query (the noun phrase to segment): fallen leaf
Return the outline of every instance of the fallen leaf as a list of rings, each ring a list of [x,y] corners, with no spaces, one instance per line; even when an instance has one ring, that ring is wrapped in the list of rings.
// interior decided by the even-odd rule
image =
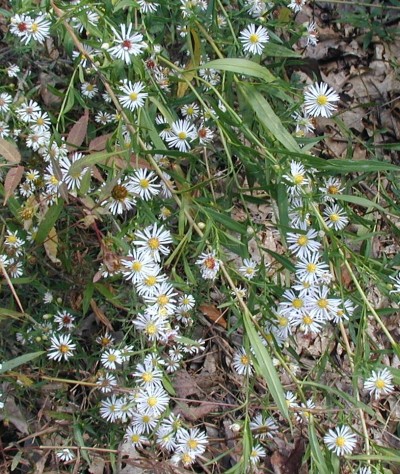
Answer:
[[[47,255],[50,259],[52,262],[57,264],[61,263],[59,259],[57,258],[58,244],[58,238],[55,227],[52,227],[50,230],[48,235],[45,240],[43,244]]]
[[[3,205],[5,205],[9,198],[13,193],[16,188],[19,184],[22,178],[24,171],[24,167],[19,165],[17,167],[13,167],[9,169],[5,178],[4,185],[4,200]]]
[[[204,417],[210,413],[213,412],[219,411],[220,407],[217,403],[203,403],[196,406],[192,406],[184,402],[180,402],[176,409],[173,410],[175,415],[181,414],[186,420],[194,422]]]
[[[85,109],[84,115],[77,121],[71,129],[66,139],[67,143],[67,147],[68,151],[71,151],[80,146],[81,146],[86,136],[89,118],[89,110]]]
[[[209,319],[215,323],[226,329],[227,327],[227,323],[223,316],[223,314],[215,305],[207,304],[203,304],[199,306],[200,311]]]
[[[28,424],[19,407],[17,406],[13,397],[9,395],[6,400],[4,408],[0,413],[0,420],[3,421],[7,420],[10,423],[20,432],[23,434],[29,434],[28,428]]]
[[[196,382],[194,377],[189,374],[185,369],[176,371],[173,381],[173,385],[176,391],[179,398],[187,398],[192,395],[199,394],[200,390]]]
[[[288,456],[286,456],[279,452],[275,451],[270,460],[275,474],[299,474],[302,462],[302,458],[305,452],[304,445],[304,440],[301,438],[297,438],[294,448]]]
[[[92,461],[89,468],[89,473],[92,474],[103,474],[104,472],[105,465],[105,461],[102,457],[96,456],[92,456]]]
[[[90,305],[97,318],[109,331],[114,332],[114,330],[110,322],[104,313],[98,306],[94,299],[90,299]]]
[[[112,136],[114,134],[110,133],[108,134],[102,135],[91,140],[88,147],[89,151],[101,151],[105,150],[107,142]]]
[[[4,157],[7,161],[14,164],[18,164],[21,160],[21,156],[19,151],[16,145],[4,139],[0,138],[0,155]]]

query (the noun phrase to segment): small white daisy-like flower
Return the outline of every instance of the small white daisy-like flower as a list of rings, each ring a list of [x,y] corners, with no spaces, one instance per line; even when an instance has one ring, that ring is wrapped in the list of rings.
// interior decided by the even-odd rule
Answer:
[[[299,326],[302,331],[306,334],[310,333],[312,334],[316,334],[320,333],[323,326],[325,322],[325,320],[318,316],[305,312],[307,313],[293,315],[290,321],[291,326]]]
[[[236,351],[234,355],[232,364],[236,372],[240,375],[251,375],[253,370],[252,367],[252,360],[250,355],[246,351],[243,347]]]
[[[360,467],[360,468],[357,472],[357,474],[372,474],[372,472],[370,468],[371,467]]]
[[[324,437],[324,441],[328,448],[328,449],[332,451],[339,456],[351,454],[356,445],[356,436],[348,426],[340,426],[334,429],[330,429]]]
[[[318,253],[314,253],[309,257],[301,260],[296,264],[295,271],[296,275],[300,281],[306,281],[307,283],[314,284],[318,281],[321,276],[327,272],[329,272],[329,268],[327,264],[320,261],[320,257]]]
[[[118,180],[117,184],[112,188],[109,198],[105,201],[103,205],[114,215],[119,215],[126,211],[133,209],[136,204],[136,199],[132,195],[129,188],[128,184],[123,182],[122,180]]]
[[[394,282],[393,285],[393,289],[389,292],[390,294],[395,293],[400,293],[400,271],[397,275],[388,277]]]
[[[27,34],[22,40],[25,44],[29,43],[31,39],[37,41],[41,44],[43,44],[46,38],[50,37],[50,30],[51,22],[46,19],[46,14],[41,14],[35,19],[31,21],[28,27]]]
[[[171,452],[176,450],[176,439],[174,431],[171,428],[162,426],[156,431],[157,438],[156,443],[164,449]]]
[[[96,339],[96,343],[100,345],[102,349],[104,349],[113,345],[114,343],[114,337],[110,335],[108,331],[105,331],[107,332],[103,335],[97,337]]]
[[[50,340],[51,342],[51,346],[48,350],[47,358],[58,361],[67,360],[74,355],[73,354],[76,348],[76,345],[72,343],[71,336],[68,334],[64,335],[56,336],[58,335],[53,335]]]
[[[318,236],[318,232],[313,229],[309,229],[306,234],[287,233],[287,241],[289,245],[289,250],[291,250],[294,255],[300,258],[309,258],[313,253],[318,252],[321,246],[320,242],[313,240]]]
[[[135,284],[136,291],[138,292],[138,295],[145,297],[150,297],[154,295],[158,284],[162,283],[162,282],[167,280],[167,276],[163,273],[161,273],[161,268],[158,264],[154,264],[151,272],[142,280]]]
[[[340,178],[332,177],[328,177],[330,178],[325,178],[323,182],[323,186],[319,187],[319,191],[323,194],[323,198],[325,201],[329,201],[333,202],[335,199],[335,195],[340,194],[343,192],[344,188],[342,187]]]
[[[182,116],[190,120],[193,120],[199,116],[199,108],[198,104],[194,103],[190,103],[192,104],[187,104],[182,107],[181,108],[181,112]]]
[[[68,462],[74,459],[75,459],[75,455],[73,451],[71,449],[65,448],[64,449],[58,450],[56,451],[56,455],[59,460],[63,462]]]
[[[142,231],[138,231],[135,235],[137,239],[133,243],[142,249],[146,251],[151,255],[155,262],[161,262],[161,255],[167,255],[170,253],[170,249],[166,246],[171,243],[172,243],[172,239],[170,231],[166,230],[162,224],[159,228],[155,222],[154,224],[147,227]]]
[[[214,138],[214,134],[211,129],[203,124],[201,124],[197,131],[197,136],[201,145],[205,145],[211,142],[212,142],[213,138]]]
[[[110,349],[104,351],[101,356],[101,362],[103,366],[107,369],[115,370],[118,364],[119,366],[123,361],[121,351],[117,349],[110,348]]]
[[[272,417],[268,417],[265,421],[261,413],[258,413],[255,417],[250,423],[250,428],[252,431],[252,433],[256,439],[264,439],[267,437],[273,439],[275,435],[279,428],[279,427],[275,421]]]
[[[295,13],[299,13],[302,9],[306,2],[306,0],[291,0],[290,4],[286,5]]]
[[[208,443],[208,439],[206,434],[197,428],[192,428],[189,430],[182,428],[180,428],[177,433],[176,438],[176,448],[177,452],[189,452],[197,456],[202,454],[205,450]]]
[[[301,189],[309,184],[309,180],[306,174],[305,166],[300,163],[295,161],[291,161],[290,166],[290,173],[283,176],[283,178],[290,182],[290,190],[292,194],[299,194],[301,191]]]
[[[148,0],[138,0],[137,4],[138,2],[140,9],[141,14],[142,13],[153,13],[158,10],[159,4],[156,2],[155,2]]]
[[[120,33],[112,27],[113,33],[114,31],[116,45],[108,49],[108,53],[115,58],[123,60],[127,65],[131,64],[131,56],[136,56],[142,54],[142,50],[147,47],[146,43],[143,40],[143,35],[139,33],[133,33],[132,30],[133,24],[129,24],[127,29],[125,24],[121,24],[120,27],[121,32]]]
[[[95,119],[96,123],[98,123],[102,125],[105,125],[112,122],[113,120],[112,116],[110,113],[102,111],[100,111],[95,115]]]
[[[250,452],[250,461],[252,465],[255,465],[259,463],[261,458],[266,456],[266,450],[259,444],[255,445]]]
[[[171,129],[169,132],[168,136],[164,136],[166,141],[170,147],[178,148],[179,151],[183,152],[187,152],[190,148],[190,144],[196,137],[196,130],[194,125],[190,121],[185,119],[186,120],[180,120],[173,122]]]
[[[9,127],[7,123],[3,121],[0,121],[0,138],[2,138],[2,139],[7,137],[10,136],[10,131]]]
[[[112,396],[101,401],[101,405],[99,410],[101,417],[110,422],[113,423],[117,420],[118,414],[118,409],[119,401],[116,395],[112,395]]]
[[[52,303],[53,299],[54,299],[53,295],[50,291],[46,291],[43,297],[43,301],[45,304],[49,304]]]
[[[203,252],[195,262],[200,268],[201,273],[203,278],[213,280],[216,276],[219,270],[220,264],[219,260],[215,256],[216,254],[214,250],[210,252]]]
[[[102,393],[108,393],[118,386],[117,380],[115,376],[111,373],[107,373],[104,375],[99,376],[96,382],[96,384],[99,388]]]
[[[263,52],[265,45],[269,40],[269,36],[267,30],[263,27],[259,25],[256,29],[256,24],[251,24],[241,31],[239,38],[242,44],[244,52],[248,52],[254,54],[260,54]]]
[[[266,1],[264,0],[246,0],[246,7],[248,10],[249,15],[250,15],[254,18],[259,18],[261,17],[268,11],[269,7]]]
[[[318,42],[318,32],[315,21],[310,21],[307,25],[307,31],[306,35],[307,39],[307,46],[316,46]]]
[[[123,275],[126,280],[131,280],[135,284],[140,282],[153,273],[155,264],[153,259],[151,255],[146,252],[140,251],[135,249],[128,253],[127,258],[121,259],[122,271]]]
[[[190,294],[185,294],[181,296],[180,297],[178,301],[179,305],[186,311],[189,311],[194,308],[195,304],[195,300],[193,296]]]
[[[58,328],[59,330],[63,329],[67,329],[70,330],[75,326],[74,323],[75,317],[68,312],[64,310],[62,311],[58,311],[57,315],[54,318],[54,322],[58,324]]]
[[[162,386],[149,386],[140,390],[140,391],[136,398],[138,412],[149,414],[153,416],[159,416],[165,411],[168,406],[170,398],[167,393]]]
[[[84,156],[83,154],[78,152],[74,152],[69,159],[68,157],[64,157],[60,158],[59,165],[60,163],[60,169],[62,173],[62,180],[67,186],[68,190],[75,190],[79,189],[83,177],[88,169],[87,167],[78,170],[71,173],[71,168],[74,163],[79,160]]]
[[[168,324],[167,320],[163,317],[146,312],[143,314],[138,314],[136,318],[133,321],[133,323],[139,331],[143,332],[150,341],[161,340],[165,335],[167,330]]]
[[[96,85],[92,83],[87,82],[83,82],[85,83],[81,84],[81,92],[84,97],[91,98],[95,97],[98,93],[98,89]]]
[[[343,208],[336,204],[331,205],[327,205],[325,208],[323,213],[325,222],[328,227],[338,231],[339,230],[343,230],[346,226],[348,224],[349,220],[346,213]]]
[[[9,94],[4,92],[0,94],[0,113],[7,113],[10,109],[10,105],[12,102],[12,96]]]
[[[32,100],[31,99],[28,103],[24,103],[20,105],[16,112],[17,115],[20,120],[27,123],[31,121],[33,118],[35,113],[40,113],[41,109],[38,103]]]
[[[137,428],[139,432],[144,433],[151,433],[158,424],[158,417],[147,413],[143,413],[135,412],[132,417],[131,422],[131,426]]]
[[[139,427],[137,426],[129,426],[126,430],[124,436],[124,440],[128,443],[132,445],[133,447],[137,447],[141,448],[144,442],[145,444],[148,440],[142,433]]]
[[[338,310],[340,306],[341,300],[336,298],[328,298],[329,289],[327,286],[321,285],[311,294],[306,298],[306,305],[307,309],[310,313],[310,315],[318,318],[322,320],[329,320],[333,318],[335,314]]]
[[[287,391],[285,394],[285,398],[288,408],[295,407],[297,407],[298,406],[297,399],[296,395],[292,392],[291,391]]]
[[[150,200],[160,192],[160,184],[156,184],[157,177],[153,171],[142,168],[136,169],[133,175],[130,179],[128,184],[129,190],[133,193],[138,195],[142,199],[146,201]]]
[[[158,312],[163,310],[165,313],[170,315],[174,313],[176,309],[176,301],[175,297],[177,294],[174,290],[172,285],[166,281],[155,285],[153,295],[149,297],[145,297],[145,302],[151,304],[152,311]]]
[[[20,69],[18,65],[14,64],[10,64],[7,68],[7,73],[8,77],[12,78],[17,76],[20,71]]]
[[[306,114],[300,114],[299,112],[295,112],[292,116],[296,121],[296,130],[295,135],[298,137],[303,137],[308,133],[313,133],[313,132],[315,128],[314,119]]]
[[[239,267],[239,272],[249,280],[253,279],[257,272],[257,262],[252,259],[248,259],[246,257],[243,261],[242,266]]]
[[[125,80],[123,86],[120,88],[120,92],[123,94],[118,97],[122,106],[132,111],[143,106],[145,102],[145,100],[148,96],[148,92],[142,92],[145,86],[142,82],[133,83],[130,81]]]
[[[364,389],[368,391],[373,398],[377,399],[383,395],[387,395],[391,393],[394,389],[392,382],[393,376],[390,371],[386,368],[378,371],[372,371],[372,375],[364,381]]]
[[[197,455],[190,451],[178,451],[172,456],[171,460],[171,464],[177,465],[182,462],[183,466],[187,467],[194,463]]]
[[[140,386],[145,387],[161,387],[162,383],[163,372],[156,367],[152,365],[148,364],[138,364],[136,367],[136,371],[132,373],[132,376],[137,378]]]
[[[306,88],[304,92],[304,110],[311,116],[316,117],[320,116],[325,117],[330,117],[337,108],[335,104],[340,98],[336,92],[325,83],[316,83]]]

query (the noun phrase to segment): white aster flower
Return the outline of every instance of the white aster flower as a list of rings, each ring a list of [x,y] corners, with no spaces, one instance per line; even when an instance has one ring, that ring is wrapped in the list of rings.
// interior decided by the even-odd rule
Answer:
[[[128,109],[132,111],[143,106],[145,102],[145,100],[148,96],[148,92],[142,92],[145,86],[142,82],[133,83],[130,81],[125,80],[123,85],[120,89],[120,91],[123,95],[118,96],[120,102],[123,107]]]
[[[76,348],[76,345],[72,343],[71,336],[68,334],[64,335],[53,335],[50,340],[51,342],[51,346],[48,350],[47,357],[52,360],[61,361],[62,359],[67,360],[73,356],[73,352]]]
[[[139,393],[136,398],[137,406],[137,410],[142,413],[148,414],[152,416],[159,416],[165,411],[168,406],[170,397],[160,384],[159,386],[149,386],[142,389]]]
[[[174,122],[169,133],[165,138],[166,141],[170,147],[178,148],[182,152],[187,152],[190,148],[190,144],[196,137],[196,130],[193,124],[189,121],[185,119],[186,120],[179,120]]]
[[[139,331],[143,332],[150,341],[153,341],[163,339],[166,333],[168,326],[168,321],[163,317],[159,315],[152,314],[148,312],[143,313],[145,314],[138,314],[136,318],[133,321],[133,323]]]
[[[299,13],[302,9],[306,2],[306,0],[291,0],[290,4],[286,5],[295,13]]]
[[[263,27],[259,25],[256,29],[256,24],[251,24],[241,31],[239,38],[242,44],[244,52],[248,52],[254,54],[260,54],[263,52],[265,45],[269,40],[269,36],[267,30]]]
[[[65,448],[64,449],[58,450],[56,451],[56,455],[59,460],[64,462],[68,462],[74,459],[75,459],[75,455],[73,451],[71,449]]]
[[[113,33],[114,31],[116,45],[108,49],[109,54],[115,58],[123,60],[127,65],[131,64],[131,56],[136,56],[142,54],[142,50],[147,47],[146,43],[143,40],[143,35],[139,33],[133,33],[132,30],[133,25],[130,23],[127,29],[125,24],[121,24],[120,27],[121,32],[120,33],[112,27]]]
[[[131,280],[135,284],[140,282],[153,273],[155,264],[153,259],[151,255],[146,252],[140,251],[135,249],[130,252],[126,258],[122,259],[121,258],[122,272],[126,280]]]
[[[252,465],[255,465],[259,463],[261,458],[266,456],[266,450],[259,444],[257,444],[257,445],[253,447],[250,453],[250,461]]]
[[[123,361],[121,351],[117,349],[110,348],[110,349],[104,351],[101,356],[101,362],[102,364],[106,369],[115,370],[117,366],[118,365],[122,364]]]
[[[213,280],[216,276],[219,270],[220,264],[219,260],[216,258],[214,250],[210,252],[203,252],[195,262],[199,267],[203,278]]]
[[[192,428],[189,430],[181,428],[177,431],[176,440],[176,448],[177,452],[189,452],[195,456],[200,455],[204,452],[208,443],[207,435],[203,432],[202,432],[197,428]]]
[[[170,253],[170,249],[166,246],[172,242],[170,231],[166,230],[162,224],[159,228],[155,222],[154,224],[147,227],[142,231],[138,231],[135,235],[137,239],[133,243],[144,251],[148,252],[151,255],[155,262],[161,262],[161,255],[167,255]]]
[[[343,208],[336,204],[331,205],[327,205],[324,210],[323,214],[324,216],[324,220],[326,224],[329,228],[333,228],[335,230],[343,230],[346,226],[348,224],[349,220],[346,213]]]
[[[287,233],[287,241],[289,245],[289,250],[291,250],[294,255],[302,259],[310,257],[312,253],[318,252],[321,246],[320,242],[313,240],[318,236],[318,232],[313,229],[309,229],[306,234]]]
[[[324,441],[328,448],[328,449],[332,451],[339,456],[347,454],[351,454],[356,445],[356,436],[351,430],[348,426],[340,426],[334,429],[330,429],[324,437]]]
[[[295,272],[297,277],[300,281],[304,281],[310,284],[314,284],[327,272],[329,272],[329,268],[327,264],[320,261],[320,257],[317,252],[309,257],[301,260],[296,264],[296,268]]]
[[[12,102],[12,96],[9,94],[4,92],[0,94],[0,113],[7,113],[10,109],[10,105]]]
[[[337,107],[334,103],[340,99],[339,95],[325,83],[316,83],[306,88],[304,92],[304,110],[311,116],[316,117],[320,116],[325,117],[330,117],[336,109]]]
[[[364,389],[368,391],[373,398],[377,399],[383,395],[387,395],[391,393],[394,389],[392,382],[393,376],[387,368],[377,371],[372,371],[372,375],[364,381]]]
[[[145,443],[149,440],[144,436],[143,435],[141,429],[137,426],[129,426],[126,430],[124,436],[124,440],[128,443],[132,445],[133,447],[137,447],[141,448],[144,442]]]
[[[153,171],[142,168],[138,168],[134,173],[132,177],[130,178],[128,186],[130,191],[135,194],[139,195],[140,198],[146,201],[150,200],[160,192],[160,184],[156,184],[157,177]]]
[[[240,375],[251,375],[253,370],[252,367],[252,360],[250,355],[246,351],[243,347],[236,351],[234,355],[232,364],[236,372]]]

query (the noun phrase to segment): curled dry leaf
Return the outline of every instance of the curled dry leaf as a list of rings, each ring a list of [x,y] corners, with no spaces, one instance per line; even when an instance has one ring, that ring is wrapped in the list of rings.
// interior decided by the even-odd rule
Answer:
[[[18,164],[21,160],[21,156],[19,151],[16,145],[4,139],[0,138],[0,154],[4,159],[10,163],[14,164]]]
[[[109,331],[114,332],[113,325],[112,327],[111,323],[104,313],[98,306],[94,299],[90,299],[90,305],[96,317],[99,321],[101,323],[106,327]]]
[[[223,318],[223,314],[215,305],[207,304],[203,304],[199,306],[200,311],[209,319],[215,323],[219,325],[225,329],[227,328],[227,323],[224,317]]]
[[[4,200],[3,205],[5,205],[10,197],[13,193],[20,182],[22,178],[24,171],[24,167],[19,165],[18,166],[10,168],[5,178],[4,185]]]
[[[48,235],[43,244],[47,255],[50,259],[52,262],[57,264],[61,263],[59,259],[57,258],[58,244],[58,236],[55,228],[53,226],[50,230]]]

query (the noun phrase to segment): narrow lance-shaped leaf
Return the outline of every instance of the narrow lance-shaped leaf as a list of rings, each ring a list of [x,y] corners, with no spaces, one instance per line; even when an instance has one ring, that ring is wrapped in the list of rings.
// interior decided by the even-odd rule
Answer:
[[[262,79],[266,82],[271,82],[277,79],[275,77],[267,68],[247,59],[235,58],[229,58],[227,59],[219,59],[211,61],[201,66],[202,69],[214,69],[231,72],[238,74],[243,75],[254,77]]]

